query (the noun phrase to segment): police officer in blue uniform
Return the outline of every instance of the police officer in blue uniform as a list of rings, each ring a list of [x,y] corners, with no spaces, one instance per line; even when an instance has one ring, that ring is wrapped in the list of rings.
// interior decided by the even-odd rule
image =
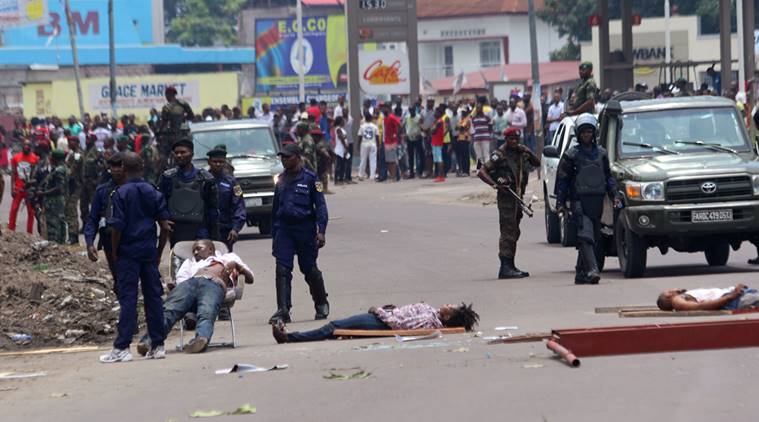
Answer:
[[[607,151],[596,143],[597,120],[593,115],[586,113],[577,117],[575,121],[575,130],[578,143],[567,150],[560,160],[557,176],[557,211],[561,213],[565,212],[566,202],[570,200],[569,211],[576,228],[578,256],[576,266],[575,284],[598,284],[600,277],[596,256],[596,249],[600,240],[601,221],[605,194],[614,201],[615,208],[621,204],[614,179],[611,173]]]
[[[166,357],[163,345],[166,336],[164,328],[162,295],[163,290],[158,269],[160,258],[168,238],[169,214],[164,197],[154,186],[144,181],[142,159],[132,151],[122,153],[127,179],[112,195],[112,216],[106,221],[111,230],[112,257],[115,264],[117,280],[117,296],[121,307],[118,325],[118,333],[111,352],[100,357],[101,362],[108,363],[132,360],[129,348],[136,330],[138,279],[141,283],[148,329],[152,347],[148,357]],[[161,230],[159,239],[156,232],[156,223],[160,224]]]
[[[233,176],[225,171],[228,165],[226,158],[227,153],[225,149],[219,148],[214,148],[207,153],[209,166],[209,170],[215,179],[217,186],[219,202],[218,208],[219,216],[219,237],[227,246],[231,253],[234,243],[237,242],[239,233],[246,223],[246,213],[242,189]]]
[[[269,323],[290,322],[292,272],[294,265],[294,257],[297,253],[299,269],[305,276],[316,309],[315,320],[326,319],[329,313],[329,304],[322,274],[317,265],[318,250],[325,245],[325,234],[328,221],[328,213],[323,191],[323,186],[315,173],[304,168],[302,164],[302,149],[295,144],[286,144],[279,153],[285,171],[277,181],[273,203],[272,218],[273,254],[276,259],[276,286],[278,311],[271,317]]]
[[[107,181],[97,186],[91,204],[84,226],[84,236],[89,259],[95,263],[98,259],[98,250],[104,250],[109,269],[115,282],[116,278],[112,256],[110,229],[106,224],[107,220],[112,214],[112,205],[111,198],[116,189],[125,182],[126,178],[123,165],[123,158],[121,153],[117,153],[108,158],[108,174]],[[95,237],[99,235],[99,239],[96,248]],[[114,290],[117,290],[114,282]]]
[[[194,146],[190,138],[184,137],[174,143],[172,149],[176,166],[164,172],[159,182],[159,189],[166,199],[169,211],[171,215],[172,228],[170,240],[172,248],[179,241],[203,239],[219,240],[218,211],[218,193],[216,180],[207,170],[195,168],[192,162],[194,151]]]

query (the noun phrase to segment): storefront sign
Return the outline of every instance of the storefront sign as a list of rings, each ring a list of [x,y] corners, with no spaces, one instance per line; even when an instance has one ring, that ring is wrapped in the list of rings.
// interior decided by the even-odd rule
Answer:
[[[159,109],[166,103],[165,94],[165,89],[171,85],[177,89],[178,97],[186,101],[194,108],[198,108],[200,104],[199,97],[199,84],[197,80],[189,80],[185,81],[132,83],[117,85],[117,109],[134,109],[155,108]],[[110,89],[108,83],[90,83],[89,88],[89,104],[92,109],[101,110],[110,110]]]
[[[407,54],[405,50],[398,49],[392,50],[359,51],[359,70],[360,86],[363,92],[370,95],[382,95],[409,94],[410,90],[409,63]]]
[[[43,22],[47,15],[47,7],[46,0],[0,0],[0,28],[7,28],[21,26],[28,26]]]
[[[319,17],[303,17],[303,41],[305,82],[307,88],[322,89],[334,89],[347,86],[347,76],[346,29],[344,16],[323,16]],[[299,67],[297,41],[297,22],[293,17],[283,19],[256,19],[256,92],[264,92],[282,90],[290,90],[297,88],[299,80]]]

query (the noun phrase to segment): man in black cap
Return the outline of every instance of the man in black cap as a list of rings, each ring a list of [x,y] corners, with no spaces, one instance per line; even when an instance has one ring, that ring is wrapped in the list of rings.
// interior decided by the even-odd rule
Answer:
[[[591,62],[582,62],[579,67],[579,75],[582,81],[575,90],[575,100],[567,109],[566,114],[570,116],[575,115],[579,115],[583,113],[595,113],[595,101],[598,94],[598,89],[592,76],[593,66]]]
[[[215,180],[217,186],[219,202],[218,208],[219,214],[219,239],[226,244],[230,253],[233,249],[233,245],[238,239],[238,235],[244,226],[246,221],[246,211],[244,202],[242,189],[233,176],[224,170],[228,164],[226,157],[227,153],[226,149],[214,148],[207,153],[208,159],[209,169]]]
[[[268,322],[275,323],[279,321],[290,322],[292,272],[294,265],[294,256],[298,254],[298,265],[309,287],[316,311],[315,319],[326,319],[329,313],[329,304],[322,274],[317,265],[318,250],[326,244],[325,235],[328,219],[328,213],[323,191],[323,186],[316,174],[304,167],[301,158],[302,151],[296,144],[286,144],[279,153],[285,172],[280,175],[276,185],[272,211],[272,220],[273,254],[276,260],[276,279],[277,305],[278,309]]]
[[[184,137],[174,143],[172,149],[174,156],[175,167],[165,171],[159,182],[159,188],[166,199],[171,217],[172,230],[170,240],[171,247],[180,241],[203,239],[219,240],[218,213],[218,192],[217,185],[212,174],[203,169],[195,168],[192,162],[194,151],[194,146],[190,138]]]

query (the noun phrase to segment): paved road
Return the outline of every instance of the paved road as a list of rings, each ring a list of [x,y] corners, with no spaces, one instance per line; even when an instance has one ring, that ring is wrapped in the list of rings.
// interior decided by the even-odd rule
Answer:
[[[253,228],[235,250],[255,269],[257,282],[234,309],[239,326],[239,349],[217,349],[202,355],[169,354],[165,361],[141,361],[106,366],[97,362],[97,353],[1,359],[0,371],[47,370],[47,378],[0,382],[0,421],[84,421],[189,420],[188,414],[195,409],[231,410],[246,402],[258,407],[257,415],[226,417],[232,420],[288,421],[485,420],[534,421],[685,421],[752,420],[757,412],[757,383],[751,382],[759,373],[759,348],[596,358],[585,358],[580,369],[572,369],[555,359],[543,344],[488,345],[470,334],[450,336],[423,344],[431,347],[401,349],[355,350],[374,342],[362,340],[276,345],[265,322],[274,310],[273,263],[270,240],[256,236]],[[616,260],[610,258],[600,286],[573,286],[574,250],[545,245],[542,213],[524,222],[517,263],[534,276],[518,281],[496,280],[497,210],[460,198],[483,189],[476,179],[453,179],[441,186],[419,180],[395,185],[367,183],[340,189],[328,198],[331,219],[321,260],[334,317],[348,316],[385,303],[403,304],[423,300],[433,304],[473,302],[482,317],[480,331],[493,336],[495,326],[516,325],[520,332],[546,331],[555,328],[646,323],[656,319],[631,320],[593,313],[596,306],[652,304],[660,290],[671,287],[726,286],[741,282],[756,285],[754,269],[744,263],[753,254],[749,244],[731,256],[728,268],[708,269],[702,254],[650,253],[651,270],[646,278],[626,281],[618,272]],[[317,328],[306,284],[296,275],[292,329]],[[287,363],[290,369],[276,372],[220,376],[212,372],[236,363],[250,363],[262,366]],[[373,374],[365,380],[336,381],[322,378],[331,371],[350,373],[361,367]],[[217,338],[228,336],[226,324],[218,323]],[[52,393],[68,393],[66,398],[52,398]],[[378,341],[383,345],[397,345],[390,339]],[[175,345],[176,331],[167,344]],[[6,200],[0,210],[7,217]]]

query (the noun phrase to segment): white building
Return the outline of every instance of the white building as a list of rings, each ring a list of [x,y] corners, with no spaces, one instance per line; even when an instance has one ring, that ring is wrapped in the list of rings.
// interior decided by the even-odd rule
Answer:
[[[698,88],[701,83],[706,81],[706,70],[712,63],[716,63],[716,69],[719,70],[720,56],[719,34],[701,34],[698,16],[675,16],[670,19],[671,49],[671,62],[705,62],[706,64],[679,67],[674,70],[673,80],[684,78]],[[667,74],[655,65],[663,63],[665,59],[665,18],[642,18],[641,25],[633,26],[634,79],[636,83],[646,82],[649,87],[672,81],[667,79]],[[599,83],[598,70],[599,60],[598,27],[593,27],[592,32],[592,42],[581,43],[581,56],[583,61],[591,61],[594,65],[596,82]],[[622,50],[621,29],[621,20],[613,20],[609,22],[610,43],[610,51]],[[731,57],[736,61],[738,56],[738,47],[737,36],[734,32],[731,36]],[[732,63],[733,79],[737,79],[738,61]],[[723,88],[728,85],[723,82]]]
[[[508,64],[527,63],[531,62],[529,28],[527,10],[527,0],[478,0],[474,1],[448,0],[418,0],[417,5],[420,75],[425,80],[432,81],[463,72],[477,71],[484,68]],[[564,46],[565,40],[559,37],[557,30],[538,18],[537,30],[539,62],[549,62],[549,53]],[[542,0],[535,0],[536,10],[544,8]]]

